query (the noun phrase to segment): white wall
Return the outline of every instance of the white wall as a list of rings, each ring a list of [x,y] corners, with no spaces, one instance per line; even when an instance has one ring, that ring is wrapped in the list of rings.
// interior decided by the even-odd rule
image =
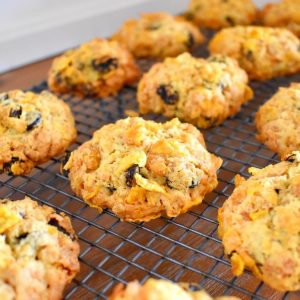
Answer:
[[[8,70],[52,55],[79,44],[96,36],[108,36],[117,30],[123,21],[131,17],[137,16],[139,12],[152,11],[167,11],[171,13],[178,13],[184,10],[187,6],[189,0],[0,0],[0,72]],[[268,0],[256,0],[259,6],[263,5]]]

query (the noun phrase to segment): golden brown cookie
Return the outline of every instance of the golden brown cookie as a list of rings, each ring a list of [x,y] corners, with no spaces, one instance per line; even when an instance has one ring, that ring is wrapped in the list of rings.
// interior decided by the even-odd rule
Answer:
[[[233,273],[238,276],[243,273],[245,267],[251,269],[255,275],[273,288],[280,291],[295,291],[300,289],[300,169],[300,152],[298,151],[289,156],[287,160],[274,165],[270,165],[263,169],[249,168],[253,176],[246,180],[238,176],[236,180],[236,187],[231,196],[219,211],[219,234],[223,241],[225,252],[231,259]]]
[[[191,0],[186,15],[187,18],[199,26],[201,26],[213,29],[218,29],[238,25],[248,25],[253,23],[256,19],[257,13],[257,9],[253,1],[249,0],[209,0],[211,1],[203,0]]]
[[[300,0],[282,0],[278,3],[270,3],[265,6],[261,12],[261,19],[263,24],[267,26],[278,27],[284,27],[292,31],[296,36],[300,37]]]
[[[160,280],[151,278],[146,281],[144,285],[140,285],[137,281],[132,281],[125,287],[121,284],[116,286],[112,294],[109,298],[109,300],[238,300],[240,299],[232,296],[226,296],[214,298],[210,297],[204,290],[194,291],[189,291],[187,284],[178,284],[165,280]]]
[[[79,48],[67,51],[61,56],[54,59],[51,69],[49,73],[48,82],[49,88],[53,91],[59,93],[68,93],[81,96],[104,97],[115,94],[125,85],[134,83],[140,76],[140,71],[129,51],[117,42],[98,38],[81,45]]]
[[[79,270],[79,264],[78,260],[79,250],[79,245],[69,218],[62,214],[56,214],[54,210],[47,206],[40,206],[36,202],[25,196],[25,200],[11,201],[7,199],[0,200],[0,296],[1,300],[11,300],[15,299],[26,300],[38,299],[51,300],[56,300],[61,299],[64,288],[66,284],[70,283],[73,278]]]
[[[300,41],[295,35],[288,30],[279,28],[252,26],[244,27],[238,26],[236,27],[224,29],[215,35],[209,45],[210,52],[214,54],[218,53],[232,57],[238,60],[241,67],[246,70],[251,79],[262,80],[267,80],[274,77],[292,74],[300,71]]]
[[[92,139],[82,145],[72,153],[64,169],[68,171],[73,191],[91,206],[97,208],[100,212],[105,208],[109,208],[122,219],[128,221],[148,221],[164,214],[170,217],[174,217],[201,203],[205,195],[214,189],[217,184],[217,177],[216,172],[223,160],[209,153],[206,149],[202,134],[193,125],[181,123],[177,118],[162,124],[140,118],[127,118],[105,126],[95,132]]]
[[[240,68],[235,60],[221,55],[210,56],[208,59],[196,58],[187,53],[185,53],[175,58],[168,58],[162,63],[155,64],[143,77],[139,84],[137,97],[139,104],[139,111],[144,114],[152,112],[162,114],[168,117],[177,117],[182,120],[203,128],[219,125],[227,118],[237,113],[240,109],[241,105],[251,99],[253,94],[251,88],[247,85],[248,81],[248,77],[245,71]]]
[[[268,101],[260,107],[256,115],[256,127],[258,132],[257,137],[260,141],[264,143],[273,151],[279,154],[280,157],[283,158],[295,150],[300,150],[300,83],[293,83],[289,88],[280,88],[278,92]]]
[[[163,58],[169,56],[175,56],[191,49],[204,41],[204,37],[195,26],[182,18],[172,16],[166,13],[151,13],[147,14],[142,14],[141,18],[137,20],[135,19],[128,20],[112,38],[127,46],[130,51],[137,57],[148,57]]]
[[[74,119],[71,111],[68,105],[54,95],[46,91],[39,94],[15,90],[0,94],[0,173],[5,172],[11,175],[19,175],[28,173],[37,165],[48,161],[51,157],[62,154],[76,139],[76,132]]]

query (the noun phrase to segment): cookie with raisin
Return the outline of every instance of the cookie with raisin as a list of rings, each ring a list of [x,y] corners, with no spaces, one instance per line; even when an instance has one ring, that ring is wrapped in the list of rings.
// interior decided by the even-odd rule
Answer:
[[[290,30],[296,35],[300,37],[300,0],[282,0],[277,3],[269,3],[265,5],[263,9],[260,13],[262,23],[267,26],[276,27],[284,27]]]
[[[224,29],[217,33],[210,42],[209,47],[211,54],[221,54],[229,56],[236,59],[241,67],[248,73],[250,79],[259,80],[268,80],[276,77],[293,74],[300,71],[300,40],[293,33],[286,29],[282,28],[278,28],[255,26],[238,26]]]
[[[110,41],[98,38],[83,44],[80,47],[66,52],[61,56],[54,59],[48,77],[48,85],[51,90],[60,94],[72,94],[80,96],[103,97],[115,94],[126,85],[134,84],[140,78],[140,71],[132,56],[126,48],[115,41]]]
[[[75,141],[77,133],[75,127],[75,122],[71,111],[68,105],[50,92],[44,91],[39,94],[31,92],[24,92],[20,90],[15,90],[0,94],[0,173],[7,173],[10,175],[20,175],[29,173],[34,167],[47,161],[51,158],[61,154]]]
[[[186,18],[199,26],[208,28],[216,30],[221,28],[234,26],[239,25],[250,25],[256,20],[257,16],[257,8],[252,0],[209,0],[211,1],[203,0],[191,0],[187,11],[185,14]]]
[[[217,171],[222,163],[221,159],[209,153],[206,149],[202,134],[193,125],[182,123],[177,119],[164,123],[157,123],[153,121],[147,121],[141,118],[135,117],[120,120],[115,123],[104,126],[93,134],[93,138],[82,145],[76,150],[72,152],[70,157],[64,168],[69,174],[72,190],[92,207],[97,208],[100,212],[107,207],[123,220],[128,221],[148,221],[164,215],[168,217],[174,217],[201,203],[206,194],[212,191],[217,186]]]
[[[296,291],[300,289],[300,258],[299,254],[300,242],[300,152],[296,151],[287,157],[285,161],[260,169],[252,168],[248,169],[252,175],[247,181],[240,176],[236,177],[236,186],[232,194],[219,211],[219,234],[223,242],[226,254],[230,257],[233,273],[237,276],[242,274],[245,268],[249,269],[259,278],[274,289],[281,291]]]
[[[129,282],[125,288],[122,284],[117,285],[108,300],[149,300],[153,299],[158,300],[219,300],[239,300],[239,298],[231,296],[224,296],[213,298],[208,295],[204,290],[199,290],[193,291],[190,289],[188,284],[177,284],[166,280],[162,280],[154,279],[150,278],[142,285],[135,281]]]
[[[34,299],[57,300],[62,299],[64,287],[69,283],[79,271],[79,263],[78,259],[79,251],[79,245],[71,223],[69,218],[63,214],[58,214],[51,208],[47,206],[39,206],[37,203],[26,196],[23,200],[13,201],[6,199],[0,200],[0,291],[1,299],[16,299],[29,300]]]
[[[139,105],[139,109],[142,114],[153,113],[162,114],[168,117],[177,117],[183,121],[191,123],[201,128],[207,128],[221,124],[225,119],[236,114],[244,103],[251,99],[253,94],[251,89],[248,85],[248,77],[245,71],[240,68],[235,60],[222,55],[218,55],[212,56],[206,59],[192,57],[189,53],[184,53],[175,58],[167,58],[164,62],[155,64],[143,77],[138,86],[137,98]]]
[[[125,22],[117,33],[112,38],[127,46],[130,51],[137,57],[147,57],[162,58],[170,56],[175,56],[181,53],[191,50],[196,46],[204,42],[204,37],[199,30],[194,25],[180,17],[175,17],[165,13],[150,13],[146,14],[142,14],[139,19],[131,19]]]
[[[278,92],[274,95],[263,105],[259,109],[256,115],[257,138],[266,145],[273,151],[277,153],[282,159],[293,151],[300,150],[300,83],[293,83],[288,87],[281,87]]]

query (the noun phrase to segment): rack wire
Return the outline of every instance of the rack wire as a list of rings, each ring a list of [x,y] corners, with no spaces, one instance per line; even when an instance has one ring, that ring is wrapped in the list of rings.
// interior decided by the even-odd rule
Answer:
[[[90,208],[79,198],[74,195],[70,188],[69,180],[59,173],[61,157],[53,158],[48,162],[35,168],[28,176],[13,177],[6,175],[0,175],[0,198],[20,199],[27,195],[41,203],[46,204],[70,216],[74,227],[78,235],[81,248],[80,259],[81,271],[65,291],[65,299],[106,299],[117,283],[125,283],[137,279],[143,282],[149,277],[162,278],[178,282],[193,282],[198,284],[214,296],[223,294],[239,296],[243,299],[300,299],[300,293],[278,293],[262,283],[249,272],[237,278],[232,275],[230,264],[224,255],[222,245],[217,235],[217,210],[232,193],[234,176],[238,174],[248,177],[247,169],[251,166],[262,167],[278,161],[278,157],[255,139],[254,117],[258,107],[273,95],[280,86],[287,86],[294,81],[300,81],[300,75],[266,81],[250,83],[255,92],[255,98],[244,106],[236,116],[227,120],[218,127],[203,131],[209,151],[223,158],[224,162],[218,174],[219,186],[205,198],[204,202],[187,213],[172,219],[162,217],[147,223],[138,224],[120,221],[113,213],[107,210],[100,214],[94,209]],[[136,95],[136,87],[126,87],[117,96],[103,99],[81,99],[74,97],[63,98],[71,107],[75,117],[78,131],[78,140],[70,149],[71,151],[90,138],[93,132],[105,124],[124,118],[126,109],[137,110]],[[32,88],[36,93],[48,88],[45,81]],[[208,56],[204,45],[195,51],[196,56]],[[163,116],[149,115],[144,118],[160,121],[166,120]],[[146,61],[139,61],[143,70],[147,70],[152,63]]]

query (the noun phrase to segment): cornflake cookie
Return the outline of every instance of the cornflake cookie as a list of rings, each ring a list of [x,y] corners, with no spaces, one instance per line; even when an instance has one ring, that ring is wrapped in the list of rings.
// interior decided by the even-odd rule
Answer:
[[[300,38],[300,0],[282,0],[278,3],[271,3],[267,4],[261,12],[261,18],[264,25],[275,27],[285,27],[290,30]]]
[[[0,93],[0,173],[4,172],[10,175],[19,175],[28,173],[37,165],[46,162],[52,157],[63,153],[67,148],[71,144],[76,140],[76,132],[74,118],[68,105],[54,95],[46,91],[40,94],[36,94],[32,92],[25,92],[18,90],[14,90],[6,93]]]
[[[110,209],[123,220],[130,221],[148,221],[164,214],[171,218],[185,212],[190,208],[201,203],[205,195],[214,189],[217,184],[217,177],[216,172],[223,160],[209,153],[206,149],[202,134],[193,125],[180,123],[177,118],[163,124],[135,117],[120,120],[115,123],[104,126],[99,130],[95,132],[93,138],[79,147],[72,154],[64,169],[69,171],[71,186],[75,193],[81,197],[92,207],[96,208],[101,212],[105,207]]]
[[[214,54],[218,53],[232,57],[238,60],[241,67],[246,70],[251,79],[262,80],[267,80],[274,77],[296,73],[300,71],[300,41],[295,35],[288,30],[279,28],[252,26],[244,27],[238,26],[236,27],[224,29],[215,35],[209,45],[210,52]]]
[[[264,143],[273,151],[279,154],[283,158],[294,150],[300,150],[300,83],[294,83],[288,88],[280,88],[278,92],[268,101],[260,107],[256,115],[257,138]]]
[[[190,291],[187,284],[178,284],[170,282],[166,280],[160,280],[149,278],[143,286],[136,281],[131,282],[125,287],[121,284],[117,285],[114,290],[112,294],[109,298],[109,300],[172,300],[226,300],[239,300],[239,298],[234,297],[230,296],[226,296],[214,298],[210,297],[204,290],[196,291]]]
[[[68,93],[81,96],[104,97],[115,94],[125,85],[134,83],[140,76],[140,71],[129,51],[115,41],[110,41],[98,38],[82,45],[76,49],[70,50],[54,60],[48,78],[48,84],[50,89],[58,93]]]
[[[38,206],[38,203],[25,196],[25,199],[17,201],[11,201],[7,199],[0,200],[0,294],[2,300],[8,300],[19,299],[26,300],[39,299],[52,300],[61,299],[64,288],[66,284],[70,283],[73,278],[79,270],[79,264],[78,260],[79,250],[79,245],[69,218],[62,214],[56,214],[54,210],[47,206]]]
[[[139,104],[139,111],[144,114],[152,112],[162,114],[168,117],[176,117],[202,128],[206,128],[220,124],[227,118],[237,113],[240,109],[241,105],[251,99],[253,95],[251,88],[247,85],[248,81],[248,77],[245,71],[240,68],[235,60],[221,55],[210,56],[208,59],[196,58],[187,53],[185,53],[175,58],[168,58],[162,63],[155,64],[143,77],[139,84],[137,97]]]
[[[240,275],[247,266],[255,275],[273,288],[280,291],[295,291],[300,289],[300,255],[299,251],[300,245],[300,152],[294,152],[286,160],[274,165],[270,165],[263,169],[250,168],[250,173],[254,174],[247,181],[240,177],[236,177],[236,188],[231,196],[219,211],[219,233],[223,241],[225,252],[230,257],[234,275]]]
[[[202,26],[213,29],[219,29],[224,27],[228,27],[238,25],[248,25],[252,23],[256,20],[257,12],[257,8],[251,0],[209,0],[211,1],[203,0],[191,0],[186,15],[186,17],[192,21],[199,26]]]
[[[169,56],[175,56],[191,49],[204,41],[204,37],[196,27],[182,18],[172,16],[166,13],[152,13],[148,14],[143,14],[139,20],[132,19],[125,22],[119,31],[112,38],[127,46],[130,51],[137,57],[152,57],[161,58]]]

